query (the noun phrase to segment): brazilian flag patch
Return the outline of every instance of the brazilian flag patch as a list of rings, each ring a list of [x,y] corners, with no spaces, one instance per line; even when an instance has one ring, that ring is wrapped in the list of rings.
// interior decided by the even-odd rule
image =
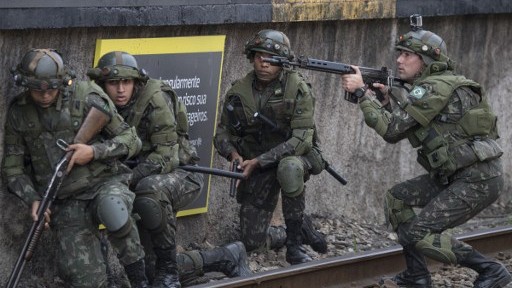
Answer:
[[[420,86],[415,86],[412,91],[411,91],[409,95],[417,99],[422,99],[426,92],[426,89]]]

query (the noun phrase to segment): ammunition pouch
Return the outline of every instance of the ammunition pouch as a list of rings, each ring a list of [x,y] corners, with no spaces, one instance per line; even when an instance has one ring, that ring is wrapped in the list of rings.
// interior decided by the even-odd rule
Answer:
[[[470,110],[464,114],[464,116],[460,119],[458,123],[465,133],[472,136],[479,135],[485,136],[489,135],[495,126],[495,124],[497,117],[486,109],[482,108]]]

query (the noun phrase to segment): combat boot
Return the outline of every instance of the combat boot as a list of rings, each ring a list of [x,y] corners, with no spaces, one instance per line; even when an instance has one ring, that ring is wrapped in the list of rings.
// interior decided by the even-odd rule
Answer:
[[[302,225],[302,221],[298,220],[286,220],[285,218],[286,226],[287,237],[286,244],[287,248],[286,255],[286,261],[292,265],[304,263],[312,261],[312,258],[306,254],[306,250],[302,245],[302,234],[301,229]]]
[[[324,237],[320,232],[315,229],[310,217],[305,214],[303,218],[302,230],[303,244],[310,245],[313,250],[324,255],[327,251],[327,243]]]
[[[406,270],[392,277],[385,277],[381,279],[379,283],[382,288],[404,287],[411,288],[431,288],[432,284],[430,272],[428,270],[426,262],[424,256],[419,252],[411,245],[409,245],[403,248],[403,254],[406,261]]]
[[[244,244],[239,241],[232,243],[206,251],[199,251],[203,259],[203,272],[211,272],[216,271],[224,273],[226,276],[230,277],[247,276],[253,274],[249,267],[247,256]]]
[[[379,284],[381,288],[393,288],[397,287],[418,288],[431,288],[432,284],[430,275],[412,275],[406,270],[390,278],[385,277],[380,280]]]
[[[181,288],[181,284],[180,284],[177,265],[176,258],[176,249],[162,249],[154,248],[155,255],[157,256],[155,267],[155,277],[152,284],[152,288]]]
[[[133,263],[125,266],[125,271],[130,282],[132,288],[149,288],[149,283],[145,273],[145,263],[143,259],[142,259],[135,262]]]
[[[474,249],[468,256],[459,262],[459,264],[465,267],[475,270],[479,274],[473,284],[473,288],[501,288],[507,286],[507,284],[512,282],[512,276],[504,266],[504,265],[492,259],[486,257]]]

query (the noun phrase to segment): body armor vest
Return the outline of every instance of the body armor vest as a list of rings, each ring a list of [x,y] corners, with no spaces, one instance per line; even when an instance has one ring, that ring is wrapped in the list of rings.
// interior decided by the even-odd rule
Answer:
[[[291,130],[303,124],[299,120],[294,122],[292,119],[296,106],[296,98],[299,92],[305,93],[308,91],[306,82],[300,76],[296,71],[285,71],[281,80],[276,83],[273,94],[267,99],[263,99],[260,108],[253,96],[253,83],[256,77],[253,70],[247,76],[240,80],[236,81],[228,92],[225,100],[232,105],[234,109],[233,113],[230,117],[239,122],[241,126],[240,133],[238,135],[239,139],[233,142],[238,143],[238,150],[244,158],[253,158],[281,143],[287,140],[290,136]],[[260,113],[271,120],[277,125],[278,129],[274,129],[260,120],[254,117],[256,112]]]
[[[495,140],[498,136],[496,124],[497,118],[490,109],[486,97],[482,95],[481,87],[476,82],[469,80],[462,76],[450,75],[428,76],[415,85],[428,84],[433,92],[422,98],[413,101],[405,109],[413,118],[419,122],[422,126],[409,135],[408,138],[413,147],[421,147],[418,151],[418,162],[427,170],[445,179],[459,169],[469,166],[479,161],[489,160],[501,156],[502,152]],[[467,87],[480,98],[478,103],[466,111],[459,117],[454,119],[446,107],[455,90],[462,87]],[[481,151],[482,147],[485,151]]]
[[[59,95],[55,106],[40,110],[32,101],[28,92],[20,96],[13,106],[17,107],[17,113],[23,119],[17,128],[23,137],[31,158],[29,171],[33,178],[36,190],[41,192],[47,184],[53,173],[53,168],[66,152],[57,146],[57,140],[62,139],[67,143],[71,144],[85,117],[86,107],[85,103],[87,95],[91,94],[104,95],[102,91],[96,86],[87,81],[77,81],[70,88],[70,97]],[[94,182],[94,178],[107,168],[107,165],[98,161],[93,161],[86,166],[75,165],[64,181],[57,197],[62,199],[91,187]],[[99,141],[98,135],[91,142]]]
[[[150,143],[156,143],[177,142],[179,145],[179,157],[181,165],[192,164],[199,160],[194,146],[190,144],[188,132],[189,130],[186,106],[178,98],[175,92],[166,84],[162,80],[149,79],[140,92],[137,99],[132,108],[126,116],[126,122],[131,126],[137,127],[137,132],[143,141],[141,155],[145,155],[149,153],[153,150]],[[144,116],[149,106],[160,107],[166,105],[173,112],[176,123],[176,130],[178,137],[177,139],[170,135],[165,136],[165,138],[155,139],[150,139],[147,137],[157,137],[155,136],[150,136],[152,131],[147,131],[147,127],[150,123],[144,123]],[[154,117],[168,117],[168,115],[162,113],[162,115],[157,115]],[[161,93],[165,98],[154,96]]]

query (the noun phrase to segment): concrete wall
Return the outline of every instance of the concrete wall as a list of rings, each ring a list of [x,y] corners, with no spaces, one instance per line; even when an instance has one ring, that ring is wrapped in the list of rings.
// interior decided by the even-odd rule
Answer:
[[[295,53],[320,59],[357,64],[369,67],[394,67],[393,45],[397,34],[408,30],[408,19],[396,17],[396,11],[385,17],[358,17],[365,19],[349,20],[341,15],[337,21],[322,15],[327,20],[274,22],[228,23],[185,25],[156,25],[121,27],[79,27],[54,29],[50,27],[6,27],[7,23],[0,19],[0,62],[3,71],[0,76],[0,122],[3,127],[7,100],[18,92],[11,80],[7,69],[17,64],[22,55],[30,48],[54,47],[60,51],[82,79],[92,63],[96,38],[164,37],[202,35],[226,35],[225,57],[222,76],[221,95],[226,92],[231,82],[245,74],[251,67],[242,53],[245,41],[260,29],[271,28],[283,31],[289,36]],[[394,184],[424,172],[415,162],[415,153],[406,142],[395,145],[388,145],[372,131],[365,126],[357,106],[344,101],[339,76],[318,72],[304,71],[304,75],[311,81],[317,100],[315,115],[324,153],[334,168],[348,180],[348,185],[342,186],[325,172],[313,177],[307,184],[307,212],[330,217],[348,216],[382,223],[382,201],[385,190]],[[447,41],[449,54],[456,62],[458,71],[479,82],[486,88],[492,105],[499,117],[500,141],[505,150],[504,161],[506,171],[511,171],[512,162],[510,141],[512,128],[510,123],[512,100],[508,96],[512,91],[512,53],[510,49],[512,36],[512,16],[508,13],[499,14],[461,15],[424,18],[424,27],[442,36]],[[179,244],[186,245],[190,242],[220,244],[237,238],[237,217],[238,205],[228,195],[229,183],[227,179],[212,177],[209,212],[202,215],[179,218]],[[28,209],[0,186],[0,259],[0,285],[7,279],[28,228]],[[46,232],[34,260],[25,268],[38,277],[54,273],[51,233]],[[501,201],[508,201],[512,198],[510,174],[506,172],[506,189]],[[215,167],[228,169],[226,161],[217,155],[214,162]],[[3,143],[3,128],[0,127],[0,142]],[[376,1],[385,6],[387,1]],[[4,148],[0,145],[0,158]],[[325,1],[336,4],[341,1]],[[305,13],[290,13],[297,16]]]

